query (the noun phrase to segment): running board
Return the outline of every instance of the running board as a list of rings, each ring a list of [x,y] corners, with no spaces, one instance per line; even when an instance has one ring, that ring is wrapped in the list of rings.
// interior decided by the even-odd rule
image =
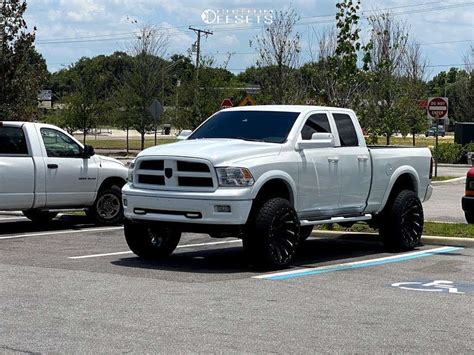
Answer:
[[[337,223],[354,222],[371,220],[372,219],[372,215],[368,214],[366,214],[362,216],[346,217],[334,217],[329,219],[321,220],[306,220],[304,219],[300,221],[302,227],[303,226],[313,225],[328,224]]]

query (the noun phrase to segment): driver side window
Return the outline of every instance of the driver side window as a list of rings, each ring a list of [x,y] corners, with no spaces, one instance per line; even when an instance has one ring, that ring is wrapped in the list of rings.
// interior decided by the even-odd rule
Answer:
[[[331,129],[327,115],[324,113],[318,113],[310,116],[307,120],[301,132],[302,140],[311,140],[313,133],[331,133]]]
[[[81,147],[69,137],[61,132],[53,129],[45,128],[41,128],[41,134],[47,153],[48,157],[78,158],[82,156]]]

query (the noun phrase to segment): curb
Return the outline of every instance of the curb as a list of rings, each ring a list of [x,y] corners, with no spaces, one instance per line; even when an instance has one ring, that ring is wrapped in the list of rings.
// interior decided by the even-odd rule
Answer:
[[[460,238],[454,237],[434,236],[422,235],[422,242],[426,244],[441,245],[453,246],[474,247],[474,238]],[[378,233],[353,232],[347,231],[349,232],[339,231],[322,231],[316,230],[312,232],[313,236],[328,234],[349,235],[363,235],[378,236]]]
[[[462,168],[471,168],[472,166],[468,164],[454,164],[442,163],[438,163],[438,167],[445,167]]]
[[[432,186],[447,185],[461,185],[465,184],[466,177],[459,177],[453,179],[442,181],[432,181],[431,184]]]
[[[22,212],[20,211],[0,211],[0,215],[15,216],[24,216]]]

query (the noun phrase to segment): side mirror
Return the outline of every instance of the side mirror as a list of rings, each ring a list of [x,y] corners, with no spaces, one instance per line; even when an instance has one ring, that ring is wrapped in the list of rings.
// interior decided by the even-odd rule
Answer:
[[[95,155],[95,151],[93,147],[89,145],[85,145],[83,151],[83,159],[88,159],[94,155]]]
[[[313,133],[311,140],[303,140],[298,142],[297,145],[297,150],[300,150],[316,148],[321,148],[334,147],[335,145],[335,141],[334,136],[330,133]]]
[[[185,140],[192,134],[192,130],[182,130],[178,136],[177,135],[177,139],[178,141]]]

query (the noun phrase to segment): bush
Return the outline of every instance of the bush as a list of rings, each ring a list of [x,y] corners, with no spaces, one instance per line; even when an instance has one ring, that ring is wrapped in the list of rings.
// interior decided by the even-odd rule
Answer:
[[[465,153],[462,145],[454,143],[439,143],[438,147],[439,157],[439,163],[447,163],[451,164],[459,162]],[[433,158],[435,155],[435,150],[436,149],[432,148],[432,152]]]

